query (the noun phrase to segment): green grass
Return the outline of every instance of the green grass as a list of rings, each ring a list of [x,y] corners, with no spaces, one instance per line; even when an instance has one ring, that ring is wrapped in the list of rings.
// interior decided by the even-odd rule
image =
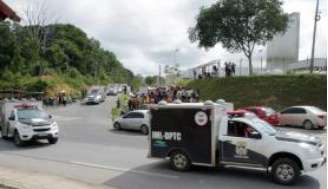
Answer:
[[[273,76],[238,77],[217,79],[205,80],[198,80],[187,82],[186,87],[200,90],[200,95],[202,100],[216,100],[221,98],[234,103],[235,108],[257,105],[261,105],[273,107],[277,110],[281,110],[285,107],[295,105],[312,105],[317,106],[325,110],[327,109],[327,75],[309,75],[295,75]]]

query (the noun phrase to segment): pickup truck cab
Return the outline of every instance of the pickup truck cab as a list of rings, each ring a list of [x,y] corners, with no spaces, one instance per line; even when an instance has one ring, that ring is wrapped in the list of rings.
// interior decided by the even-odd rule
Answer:
[[[1,130],[2,138],[6,139],[9,138],[13,138],[14,143],[18,146],[22,146],[28,141],[40,139],[47,139],[50,144],[55,144],[58,140],[58,135],[59,131],[57,123],[53,120],[52,116],[42,109],[41,102],[6,102],[1,105],[2,115]]]
[[[227,109],[224,105],[217,104],[210,102],[205,103],[183,104],[166,104],[154,105],[150,108],[151,112],[150,147],[149,157],[160,158],[170,158],[172,168],[179,171],[185,171],[189,169],[191,165],[198,165],[214,167],[230,167],[263,171],[269,173],[274,181],[281,184],[293,184],[301,173],[317,169],[323,165],[326,160],[324,152],[324,147],[320,142],[319,138],[293,132],[289,132],[285,133],[278,131],[268,123],[254,116],[229,118],[226,113],[231,110]]]

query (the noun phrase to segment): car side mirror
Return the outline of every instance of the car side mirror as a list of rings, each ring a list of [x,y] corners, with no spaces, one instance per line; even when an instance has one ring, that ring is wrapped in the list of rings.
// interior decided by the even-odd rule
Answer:
[[[51,115],[49,115],[49,119],[52,119],[54,117]]]
[[[261,139],[262,137],[260,133],[258,132],[253,132],[250,134],[250,138],[257,139]]]
[[[15,120],[15,116],[11,116],[8,118],[10,121],[14,121]]]

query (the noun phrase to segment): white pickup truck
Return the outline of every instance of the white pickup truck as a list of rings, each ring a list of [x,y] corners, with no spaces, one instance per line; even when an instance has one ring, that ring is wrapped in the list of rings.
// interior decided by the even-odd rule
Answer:
[[[47,139],[50,144],[55,144],[58,140],[58,135],[59,131],[57,123],[53,119],[51,115],[50,115],[42,109],[42,101],[30,101],[22,100],[24,101],[12,100],[7,100],[5,101],[0,101],[0,124],[1,134],[3,139],[13,138],[15,145],[20,146],[24,145],[28,141],[40,139]]]
[[[291,132],[286,133],[278,131],[266,122],[261,120],[255,116],[239,118],[228,118],[227,111],[231,111],[225,106],[210,102],[205,103],[183,104],[168,104],[162,103],[158,105],[154,105],[150,107],[151,117],[149,157],[156,158],[170,158],[171,165],[173,169],[181,171],[188,170],[191,165],[198,165],[214,167],[230,167],[265,171],[272,176],[273,181],[282,184],[291,184],[295,182],[300,174],[320,168],[325,162],[324,146],[317,137]]]

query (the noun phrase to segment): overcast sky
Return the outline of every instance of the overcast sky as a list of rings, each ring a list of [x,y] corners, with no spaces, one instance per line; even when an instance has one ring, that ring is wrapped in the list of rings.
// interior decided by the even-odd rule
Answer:
[[[114,52],[125,66],[137,74],[147,75],[156,74],[158,69],[158,65],[170,64],[174,64],[176,54],[176,62],[183,68],[188,68],[216,59],[220,59],[224,61],[238,61],[242,58],[246,59],[241,55],[227,53],[219,44],[214,48],[207,51],[198,48],[196,44],[190,44],[187,32],[188,28],[195,24],[195,18],[198,13],[201,6],[208,6],[215,2],[215,0],[137,0],[133,1],[129,0],[45,0],[50,15],[54,15],[63,23],[71,23],[83,29],[89,36],[98,39],[104,48]],[[288,13],[297,11],[301,13],[300,45],[299,58],[304,59],[310,57],[313,27],[313,21],[315,6],[315,0],[284,0],[283,8]],[[316,57],[326,57],[327,53],[327,5],[326,0],[320,0],[320,9],[322,13],[321,19],[318,26],[318,35]],[[19,15],[23,16],[23,12],[29,4],[34,4],[41,0],[5,0],[11,7],[17,11]],[[261,55],[265,57],[265,49],[261,54],[257,48],[254,53],[255,65],[259,60]],[[175,53],[175,49],[179,49],[179,51]]]

